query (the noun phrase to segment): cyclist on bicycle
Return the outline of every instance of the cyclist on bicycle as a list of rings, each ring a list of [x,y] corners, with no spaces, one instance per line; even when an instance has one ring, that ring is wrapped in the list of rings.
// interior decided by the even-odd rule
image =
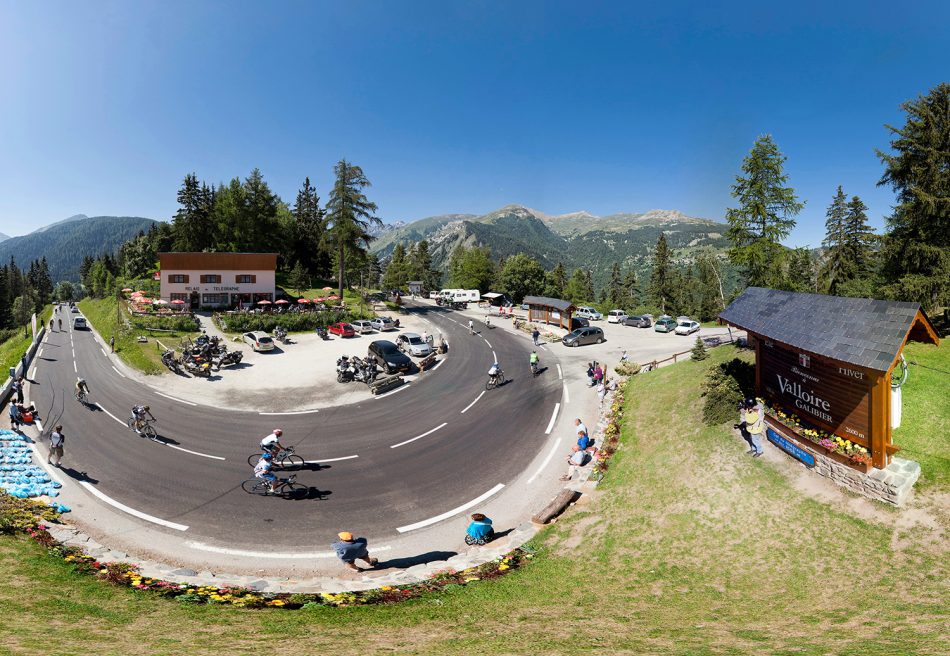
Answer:
[[[268,452],[264,452],[254,469],[255,477],[260,479],[265,480],[269,483],[271,493],[275,493],[275,484],[278,480],[276,476],[272,471],[273,464],[272,460],[273,456]]]
[[[140,433],[143,426],[146,420],[146,416],[153,421],[155,421],[155,417],[151,414],[149,405],[137,405],[132,407],[132,415],[135,421],[135,431]]]
[[[536,351],[532,351],[529,357],[529,362],[532,372],[536,374],[539,362],[539,357]]]
[[[280,442],[280,438],[282,435],[282,430],[276,427],[272,432],[272,433],[263,438],[260,443],[260,448],[264,454],[268,454],[275,457],[280,451],[286,449]]]
[[[84,378],[78,376],[75,386],[75,393],[78,400],[81,394],[89,394],[89,390],[88,385]]]
[[[60,318],[56,321],[58,321],[58,328],[61,332],[62,330],[62,319]]]
[[[503,374],[502,370],[498,362],[494,362],[488,373],[489,377],[493,379],[499,379]]]

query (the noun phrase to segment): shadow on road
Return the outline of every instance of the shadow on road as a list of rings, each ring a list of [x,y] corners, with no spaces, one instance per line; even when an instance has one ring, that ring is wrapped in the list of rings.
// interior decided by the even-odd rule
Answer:
[[[159,444],[168,446],[169,445],[180,445],[180,442],[168,437],[161,435],[157,435],[153,440]]]
[[[69,467],[60,467],[58,470],[75,480],[82,482],[87,482],[94,485],[99,483],[99,480],[92,478],[85,472],[81,472]]]
[[[407,568],[416,565],[446,560],[456,555],[458,552],[450,551],[431,551],[419,555],[397,558],[379,562],[374,569],[377,570],[393,568]],[[370,547],[370,552],[372,555],[372,550]]]
[[[326,490],[322,490],[311,486],[304,489],[296,490],[294,494],[285,496],[286,499],[298,501],[307,500],[327,500],[332,491]]]

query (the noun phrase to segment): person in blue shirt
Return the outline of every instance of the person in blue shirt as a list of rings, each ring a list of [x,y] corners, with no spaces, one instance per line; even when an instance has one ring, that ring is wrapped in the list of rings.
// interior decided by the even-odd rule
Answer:
[[[492,520],[481,513],[475,513],[471,516],[472,521],[468,527],[466,533],[465,542],[469,545],[483,545],[492,540],[494,536],[494,531],[492,525]]]

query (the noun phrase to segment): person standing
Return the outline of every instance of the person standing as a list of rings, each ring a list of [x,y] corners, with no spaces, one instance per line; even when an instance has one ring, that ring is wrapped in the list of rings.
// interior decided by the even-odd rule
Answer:
[[[17,404],[23,404],[24,400],[24,385],[25,381],[22,375],[17,379],[16,394]]]
[[[9,409],[9,414],[11,426],[11,430],[19,432],[21,423],[21,420],[18,408],[15,402],[11,401]]]
[[[355,564],[355,560],[360,560],[366,563],[371,567],[375,567],[379,560],[370,556],[367,547],[367,541],[365,537],[354,538],[353,534],[347,531],[343,531],[338,534],[339,540],[331,545],[339,559],[343,562],[345,566],[356,571],[362,571],[362,569]]]
[[[539,342],[540,334],[539,329],[535,328],[532,333],[532,336],[533,342],[535,346],[540,346]]]
[[[115,353],[115,338],[113,334],[110,338],[110,348],[112,353]]]
[[[764,453],[761,440],[764,429],[764,414],[762,406],[758,404],[754,398],[749,398],[746,402],[746,409],[745,416],[746,430],[749,432],[752,446],[754,451],[751,455],[755,458],[760,457]]]
[[[64,436],[62,432],[63,428],[62,425],[57,425],[50,436],[50,444],[49,449],[48,464],[58,467],[61,467],[61,460],[64,450]],[[56,462],[52,462],[55,457]]]
[[[475,332],[473,320],[470,319],[468,323],[471,335],[475,335],[476,333]]]

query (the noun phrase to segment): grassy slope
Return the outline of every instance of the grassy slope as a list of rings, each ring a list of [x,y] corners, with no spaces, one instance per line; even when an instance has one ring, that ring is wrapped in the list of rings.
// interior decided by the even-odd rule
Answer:
[[[736,352],[723,346],[702,363],[686,362],[635,378],[628,394],[628,420],[622,444],[595,506],[580,505],[539,539],[543,552],[531,566],[502,579],[404,605],[291,612],[260,612],[208,607],[184,607],[78,577],[25,541],[0,538],[0,629],[0,648],[16,653],[187,654],[250,653],[283,645],[298,653],[372,654],[377,653],[470,654],[666,653],[916,654],[946,653],[948,553],[928,529],[896,530],[890,525],[870,523],[799,494],[773,465],[744,456],[745,445],[724,427],[700,428],[698,386],[704,370]],[[928,406],[928,412],[946,415],[949,409]],[[936,453],[948,452],[946,436]]]
[[[27,327],[27,332],[28,336],[24,338],[21,332],[0,344],[0,369],[5,377],[9,367],[16,366],[20,359],[27,350],[32,342],[32,331]],[[37,325],[38,329],[42,325],[47,325],[52,312],[52,305],[46,305],[37,317]]]
[[[173,348],[178,345],[181,337],[188,335],[192,336],[197,333],[150,333],[146,331],[128,330],[122,325],[121,329],[117,329],[116,298],[93,299],[87,298],[78,303],[81,312],[106,341],[115,334],[115,349],[120,358],[128,365],[147,374],[158,374],[167,371],[161,363],[161,354],[154,338],[156,334],[160,340],[169,347]],[[148,336],[148,343],[138,343],[135,338],[140,334]]]

